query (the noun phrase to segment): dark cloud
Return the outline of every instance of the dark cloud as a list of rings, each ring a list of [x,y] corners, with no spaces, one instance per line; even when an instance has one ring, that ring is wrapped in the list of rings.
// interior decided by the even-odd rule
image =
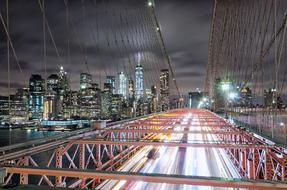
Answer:
[[[70,23],[69,30],[67,30],[66,19],[66,8],[63,0],[46,0],[46,16],[58,50],[58,55],[47,28],[46,34],[47,52],[47,75],[57,72],[62,64],[69,74],[73,89],[77,89],[79,85],[79,73],[88,71],[85,64],[86,60],[96,82],[103,82],[104,74],[114,74],[124,69],[133,76],[135,62],[149,60],[146,64],[144,69],[146,79],[145,83],[149,84],[153,81],[158,80],[156,70],[162,69],[163,65],[157,65],[158,61],[162,59],[160,51],[154,36],[148,33],[151,29],[144,14],[140,14],[146,5],[146,1],[129,1],[123,0],[119,1],[85,0],[86,19],[83,19],[83,8],[82,1],[69,1]],[[185,93],[203,85],[205,69],[207,63],[208,47],[208,39],[212,7],[212,1],[206,0],[155,0],[157,14],[168,52],[171,58],[175,74],[181,91]],[[10,0],[10,32],[12,41],[27,81],[32,73],[38,73],[44,75],[43,39],[42,16],[38,0]],[[6,91],[7,74],[6,69],[7,61],[6,52],[5,35],[2,24],[0,24],[0,78],[1,82],[0,91]],[[12,82],[13,89],[25,84],[20,76],[18,67],[11,54]],[[5,17],[5,1],[0,1],[0,13]],[[70,59],[68,59],[68,39],[70,50]]]
[[[22,70],[26,70],[33,69],[31,65],[27,62],[22,60],[19,60],[19,65],[21,65],[21,68]],[[11,69],[15,71],[18,70],[19,70],[19,68],[16,62],[12,60],[11,63],[12,61],[11,65]]]
[[[169,0],[160,0],[157,7],[159,20],[162,27],[168,51],[170,55],[175,73],[175,74],[178,79],[178,84],[185,95],[188,91],[196,89],[198,87],[202,88],[204,83],[204,76],[207,63],[208,51],[208,42],[212,10],[212,1],[205,0],[189,1],[185,1],[181,0],[177,1]]]
[[[185,78],[183,79],[187,78],[191,79],[194,78],[203,77],[204,75],[204,73],[192,71],[190,71],[186,70],[188,71],[183,71],[176,73],[178,74],[177,78]]]
[[[23,86],[23,84],[16,82],[11,82],[11,84],[10,84],[13,88],[17,89],[18,88],[22,88]],[[0,84],[0,88],[7,88],[8,85],[7,82],[2,82],[1,80]],[[4,94],[6,95],[7,94],[3,93]]]

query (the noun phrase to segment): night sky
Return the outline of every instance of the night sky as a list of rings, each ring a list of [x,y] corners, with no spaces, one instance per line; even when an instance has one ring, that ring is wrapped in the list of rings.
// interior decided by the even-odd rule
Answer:
[[[155,0],[157,14],[168,52],[170,56],[178,84],[182,93],[185,94],[189,91],[194,91],[197,87],[202,88],[204,82],[208,53],[208,43],[212,10],[212,1],[202,0]],[[84,23],[82,19],[81,0],[70,0],[69,2],[71,17],[76,28],[85,28],[87,29],[77,30],[79,38],[72,37],[70,41],[70,48],[71,54],[70,63],[67,62],[67,43],[66,39],[67,33],[65,19],[65,10],[64,1],[58,0],[50,0],[46,2],[46,15],[52,32],[60,54],[62,58],[59,59],[47,30],[47,75],[58,72],[60,66],[63,65],[68,72],[73,89],[77,90],[79,87],[79,78],[80,72],[85,72],[85,67],[82,54],[79,48],[78,41],[86,47],[86,56],[89,64],[89,68],[96,82],[100,75],[109,74],[112,72],[110,68],[115,68],[115,61],[111,59],[103,64],[91,61],[96,56],[94,52],[96,48],[103,49],[103,44],[99,43],[96,45],[87,37],[92,32],[83,25],[96,22],[93,14],[96,14],[90,0],[86,6],[86,19]],[[10,29],[11,39],[18,57],[25,79],[22,78],[14,58],[11,55],[11,73],[12,77],[11,85],[12,89],[21,88],[28,80],[31,73],[38,73],[44,76],[43,52],[42,14],[37,0],[9,0],[10,6]],[[7,94],[7,66],[6,41],[2,23],[0,26],[0,85],[1,94]],[[0,1],[0,11],[4,18],[6,14],[5,1]],[[111,9],[120,9],[122,6],[116,3]],[[99,32],[105,33],[105,27],[100,27]],[[109,54],[102,50],[102,54]],[[131,50],[127,50],[131,53],[136,53]],[[106,20],[101,18],[101,23]],[[106,71],[101,73],[102,69]],[[117,55],[116,49],[114,54]],[[113,30],[117,30],[116,26]]]

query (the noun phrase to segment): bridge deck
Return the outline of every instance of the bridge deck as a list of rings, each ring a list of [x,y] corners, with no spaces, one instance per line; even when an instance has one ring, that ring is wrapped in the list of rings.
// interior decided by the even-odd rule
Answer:
[[[238,179],[232,179],[213,177],[193,176],[160,174],[140,173],[120,172],[88,170],[80,171],[82,170],[68,170],[58,169],[36,168],[15,168],[6,168],[9,173],[13,173],[35,175],[42,175],[43,173],[48,176],[61,176],[77,178],[92,178],[111,179],[133,181],[140,181],[158,183],[183,184],[201,186],[225,187],[248,188],[273,189],[287,189],[287,183],[283,182],[279,183],[274,181],[254,180]]]

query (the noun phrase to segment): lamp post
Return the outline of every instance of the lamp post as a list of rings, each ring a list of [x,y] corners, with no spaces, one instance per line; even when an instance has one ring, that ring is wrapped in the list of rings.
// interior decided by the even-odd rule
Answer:
[[[228,98],[229,94],[228,96],[231,86],[231,82],[229,81],[222,81],[221,84],[221,90],[223,91],[224,95],[224,109],[225,117],[227,117],[227,108]]]

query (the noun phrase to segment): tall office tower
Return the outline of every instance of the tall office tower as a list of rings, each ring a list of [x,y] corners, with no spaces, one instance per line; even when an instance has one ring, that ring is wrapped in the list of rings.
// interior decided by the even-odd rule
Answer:
[[[127,99],[127,79],[126,75],[122,72],[120,72],[119,75],[119,85],[118,94],[122,95],[124,99]]]
[[[128,82],[128,94],[129,100],[132,100],[133,102],[134,98],[134,93],[135,91],[134,86],[134,82],[131,77]]]
[[[128,98],[127,107],[130,109],[127,109],[127,111],[126,115],[129,117],[133,117],[135,114],[135,110],[136,108],[134,103],[135,101],[135,95],[134,82],[131,77],[130,79],[129,77],[128,84]]]
[[[110,83],[104,83],[104,88],[102,92],[101,93],[101,118],[104,119],[109,119],[111,115],[111,109],[112,93],[112,84]]]
[[[166,69],[162,69],[160,75],[160,99],[161,111],[165,111],[169,109],[169,71]]]
[[[145,95],[144,110],[144,114],[150,114],[152,109],[152,93],[151,89],[145,89]]]
[[[101,116],[101,90],[98,85],[96,88],[94,99],[95,97],[95,116],[98,120]]]
[[[62,105],[59,105],[60,101],[60,96],[62,95],[63,97],[63,90],[60,86],[60,82],[59,77],[57,74],[51,74],[47,79],[47,87],[45,95],[44,106],[44,110],[43,117],[45,118],[49,118],[58,116],[59,112],[59,108],[62,108]]]
[[[60,117],[64,116],[63,115],[63,112],[65,108],[67,105],[67,97],[69,94],[70,89],[70,85],[68,77],[67,72],[65,72],[63,66],[61,66],[60,69],[58,76],[59,78],[58,86],[59,88],[57,92],[58,93],[57,96],[57,111],[56,115]]]
[[[23,88],[25,89],[18,89],[16,93],[17,94],[10,95],[10,110],[9,107],[9,100],[7,96],[6,99],[7,97],[6,101],[2,102],[0,101],[0,113],[4,111],[5,114],[5,112],[10,115],[9,116],[10,121],[14,122],[21,121],[25,121],[28,119],[28,115],[27,113],[28,109],[28,105],[29,93],[27,88]],[[1,107],[1,103],[3,103],[4,103],[4,107],[2,107],[3,105]],[[6,117],[5,116],[1,114],[1,118],[2,116]]]
[[[86,73],[81,73],[80,76],[80,89],[81,91],[85,91],[87,89],[92,87],[92,76],[90,74]]]
[[[120,119],[122,111],[122,96],[119,94],[113,94],[111,97],[111,109],[110,111],[111,115],[111,119],[115,121]]]
[[[40,75],[32,74],[29,81],[29,91],[30,95],[29,100],[29,110],[30,118],[35,119],[40,119],[43,117],[43,113],[44,95],[45,91],[44,90],[44,79],[42,79],[41,75]]]
[[[96,83],[92,83],[90,88],[88,88],[81,92],[81,97],[80,101],[81,109],[81,113],[80,115],[87,118],[93,118],[93,119],[98,117],[98,113],[100,108],[98,97],[99,99],[99,91],[98,86],[100,86]]]
[[[157,112],[157,93],[156,86],[151,86],[151,111],[152,113]]]
[[[269,88],[268,90],[264,90],[264,107],[267,108],[272,108],[281,109],[283,107],[283,103],[281,98],[276,89],[277,88]]]
[[[252,107],[253,103],[252,102],[252,92],[250,88],[249,87],[245,87],[241,89],[240,92],[240,100],[241,98],[240,106],[243,107]]]
[[[77,91],[71,91],[71,89],[68,93],[66,100],[66,105],[64,109],[63,117],[66,118],[70,118],[76,116],[81,116],[81,109],[80,103],[81,99],[80,93]]]
[[[63,92],[63,93],[67,93],[69,91],[70,87],[69,81],[68,79],[67,72],[65,72],[63,66],[60,67],[59,76],[59,88],[61,88]]]
[[[57,74],[51,74],[47,79],[47,89],[45,90],[50,91],[55,91],[55,92],[59,90],[60,86],[60,82],[59,77]]]
[[[135,89],[135,96],[136,100],[140,100],[139,99],[143,98],[143,87],[144,89],[143,84],[143,68],[139,63],[137,66],[136,64],[135,73],[135,82],[136,80]]]
[[[106,83],[110,83],[111,85],[112,90],[112,94],[115,94],[115,76],[106,76]]]

